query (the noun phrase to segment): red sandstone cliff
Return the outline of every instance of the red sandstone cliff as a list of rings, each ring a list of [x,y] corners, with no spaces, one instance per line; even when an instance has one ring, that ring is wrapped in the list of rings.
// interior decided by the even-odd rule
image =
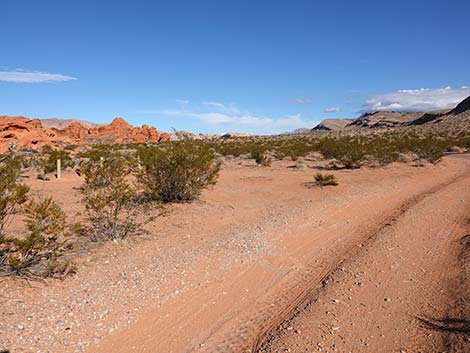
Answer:
[[[37,148],[46,145],[75,144],[82,145],[94,139],[109,139],[116,143],[139,143],[149,141],[156,142],[168,140],[170,135],[165,133],[161,134],[153,127],[145,125],[141,127],[135,127],[129,124],[122,118],[116,118],[109,124],[91,128],[86,128],[78,122],[74,122],[60,130],[52,128],[44,128],[39,119],[30,119],[20,116],[11,117],[7,116],[0,116],[0,153],[5,152],[8,148],[9,143],[16,142],[20,148],[30,147]]]

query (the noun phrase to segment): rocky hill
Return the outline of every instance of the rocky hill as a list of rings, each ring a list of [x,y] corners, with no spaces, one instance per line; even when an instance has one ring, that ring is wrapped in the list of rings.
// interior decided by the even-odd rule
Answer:
[[[470,111],[470,96],[457,105],[457,107],[452,110],[447,114],[449,115],[456,115],[464,113],[469,113]]]
[[[354,121],[354,119],[325,119],[312,129],[314,131],[337,131],[343,129],[348,125]]]
[[[349,128],[353,128],[357,127],[362,128],[385,128],[401,126],[405,124],[415,120],[423,115],[423,113],[400,112],[390,111],[378,111],[376,112],[366,113],[354,120],[345,127]]]
[[[355,119],[326,119],[312,129],[312,131],[333,131],[359,129],[371,129],[390,128],[410,126],[416,126],[447,121],[450,119],[458,120],[470,118],[470,97],[468,97],[452,110],[442,110],[427,112],[407,112],[385,111],[379,111],[366,113]]]
[[[30,119],[20,116],[0,116],[0,153],[4,153],[7,150],[10,143],[15,143],[21,148],[29,147],[34,148],[39,148],[46,145],[57,146],[64,146],[68,144],[83,145],[96,140],[107,140],[116,143],[137,143],[149,141],[156,142],[164,141],[169,139],[170,135],[166,133],[159,133],[155,128],[144,125],[140,127],[135,127],[129,124],[122,118],[115,118],[110,124],[97,126],[88,128],[77,121],[73,121],[62,129],[52,128],[45,127],[39,119]]]

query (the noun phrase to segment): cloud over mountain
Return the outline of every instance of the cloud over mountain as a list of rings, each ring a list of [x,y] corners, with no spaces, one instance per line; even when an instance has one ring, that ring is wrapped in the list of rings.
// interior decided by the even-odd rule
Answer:
[[[437,88],[433,89],[429,88],[413,89],[399,90],[395,92],[371,95],[362,106],[362,111],[381,111],[385,110],[398,111],[426,111],[446,109],[451,109],[464,99],[470,95],[470,87],[465,86],[458,88],[453,88],[449,86],[444,88]]]

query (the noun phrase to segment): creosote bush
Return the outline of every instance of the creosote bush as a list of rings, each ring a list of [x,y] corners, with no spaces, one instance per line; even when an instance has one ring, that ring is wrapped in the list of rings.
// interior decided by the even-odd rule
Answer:
[[[331,174],[328,174],[316,173],[314,177],[315,183],[316,185],[321,187],[328,186],[337,186],[338,184],[337,180],[335,176]]]
[[[52,173],[56,171],[57,165],[57,160],[60,159],[61,161],[61,167],[64,169],[71,167],[73,167],[73,162],[70,156],[68,151],[64,150],[56,150],[48,146],[44,146],[42,150],[44,157],[42,160],[41,166],[45,174]]]
[[[67,261],[62,260],[62,256],[67,235],[68,228],[65,217],[65,214],[59,206],[50,197],[45,199],[33,200],[28,201],[23,208],[24,214],[26,216],[25,225],[28,234],[21,237],[9,238],[4,237],[1,245],[3,253],[0,271],[1,275],[12,274],[25,277],[61,277],[68,273],[73,272],[73,266]]]
[[[317,147],[319,152],[327,159],[333,159],[340,162],[345,168],[352,169],[360,168],[362,162],[367,154],[366,146],[362,142],[353,139],[345,138],[335,139],[337,138],[327,138],[320,141]]]
[[[258,165],[265,166],[270,166],[272,161],[270,155],[269,157],[266,153],[259,150],[256,150],[251,152],[251,156],[255,161]]]
[[[466,148],[470,145],[470,137],[465,134],[457,137],[433,135],[425,136],[416,133],[394,132],[377,134],[351,135],[331,134],[327,135],[289,136],[250,137],[227,140],[211,141],[205,142],[216,152],[225,156],[231,155],[235,157],[245,155],[251,156],[258,164],[262,164],[267,152],[276,158],[281,159],[288,157],[295,161],[300,157],[304,157],[313,152],[320,152],[324,158],[331,161],[331,168],[357,169],[364,165],[373,166],[381,166],[399,161],[400,154],[414,153],[421,161],[435,163],[439,161],[446,151],[450,150],[454,146]]]
[[[183,140],[163,143],[152,146],[141,146],[138,150],[137,155],[140,162],[136,172],[137,178],[143,187],[144,192],[149,199],[164,202],[181,202],[193,200],[201,194],[202,190],[211,185],[215,184],[220,170],[221,163],[217,161],[213,150],[206,144],[190,140]]]
[[[105,158],[98,153],[95,155],[100,158],[91,158],[81,163],[80,168],[81,173],[84,177],[84,184],[81,191],[82,195],[82,201],[85,206],[90,223],[88,232],[92,240],[111,240],[124,239],[130,235],[139,231],[144,219],[145,212],[150,204],[142,202],[135,187],[127,177],[130,172],[130,167],[126,158],[117,152],[109,152]]]
[[[20,183],[21,173],[21,164],[19,160],[10,155],[0,156],[0,239],[4,238],[4,228],[8,223],[17,210],[19,205],[26,201],[26,195],[29,189],[27,186]]]

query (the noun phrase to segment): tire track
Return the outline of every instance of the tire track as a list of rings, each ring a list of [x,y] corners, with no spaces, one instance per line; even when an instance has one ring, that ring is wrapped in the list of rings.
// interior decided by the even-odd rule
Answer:
[[[251,311],[238,318],[238,322],[245,322],[232,332],[229,336],[221,337],[215,332],[206,341],[203,347],[195,350],[199,352],[261,352],[264,346],[269,345],[269,340],[282,324],[295,316],[317,291],[326,285],[331,274],[345,261],[361,251],[366,244],[382,232],[395,224],[409,209],[418,204],[429,196],[454,183],[465,177],[467,174],[460,174],[451,178],[445,182],[440,183],[426,191],[412,196],[392,211],[383,214],[376,220],[363,226],[349,237],[357,240],[351,243],[341,245],[329,250],[331,256],[328,261],[320,264],[314,263],[308,264],[302,273],[289,274],[271,290],[267,294],[258,305],[258,314],[250,317]]]
[[[384,239],[377,237],[384,231],[400,223],[402,217],[409,210],[422,202],[429,197],[448,187],[454,189],[458,186],[453,184],[460,182],[469,176],[467,172],[454,178],[450,182],[440,184],[425,192],[411,198],[400,207],[395,210],[388,218],[384,218],[381,223],[382,227],[375,232],[370,233],[366,240],[362,243],[363,247],[353,247],[343,256],[343,260],[338,262],[337,270],[345,260],[352,260],[361,255],[363,259],[367,257],[369,260],[369,245],[373,244],[376,239]],[[262,352],[271,351],[273,341],[284,334],[281,330],[280,323],[270,331],[266,333],[264,337],[260,337],[255,348],[257,352]],[[392,282],[396,281],[395,277],[398,272],[393,271],[386,276],[381,288],[373,288],[375,292],[380,292],[379,296],[370,298],[371,302],[368,303],[368,308],[370,303],[374,302],[376,307],[380,305],[380,301],[386,298]],[[291,321],[301,313],[306,307],[315,302],[315,298],[318,298],[325,288],[319,286],[315,289],[312,288],[310,295],[307,295],[305,301],[298,306],[284,322]],[[349,340],[350,345],[354,343],[354,349],[351,351],[369,351],[367,347],[361,342],[362,347],[358,348],[359,340],[357,329],[350,331]],[[368,332],[367,327],[371,328],[372,323],[376,321],[365,318],[361,320],[364,326],[361,328]],[[419,341],[412,338],[413,334],[406,339],[414,342],[416,350],[411,349],[411,351],[419,351]],[[448,232],[455,233],[454,223],[451,223]],[[362,260],[363,268],[371,266],[369,262]],[[291,333],[286,333],[292,338],[288,341],[291,345],[295,340]],[[336,283],[337,288],[345,289],[346,287]],[[335,271],[333,271],[330,274],[334,275]],[[288,326],[284,323],[283,328]],[[353,334],[353,340],[350,339]],[[374,303],[370,306],[374,307]],[[408,213],[407,217],[411,216]],[[365,331],[362,331],[363,336]],[[306,344],[304,339],[303,344]],[[279,348],[279,345],[274,346]],[[429,259],[426,261],[433,261]],[[298,324],[300,322],[294,321]]]

